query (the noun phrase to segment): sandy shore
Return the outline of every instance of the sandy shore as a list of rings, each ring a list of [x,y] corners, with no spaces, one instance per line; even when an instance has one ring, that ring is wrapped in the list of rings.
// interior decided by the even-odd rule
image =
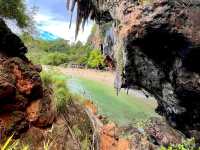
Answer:
[[[114,85],[114,79],[115,73],[113,72],[102,71],[90,69],[84,69],[70,68],[66,68],[58,67],[59,71],[60,71],[65,74],[71,76],[75,76],[82,77],[84,78],[93,80],[102,82],[109,85]]]

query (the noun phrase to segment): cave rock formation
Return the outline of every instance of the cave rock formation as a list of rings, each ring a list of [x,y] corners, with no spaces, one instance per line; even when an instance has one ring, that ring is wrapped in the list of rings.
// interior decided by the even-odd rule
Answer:
[[[111,21],[113,22],[113,31],[115,35],[115,40],[112,48],[117,64],[117,71],[121,77],[117,85],[124,88],[131,88],[144,89],[157,98],[158,105],[156,111],[160,114],[166,117],[171,126],[178,129],[183,132],[188,136],[194,136],[199,137],[200,127],[200,58],[200,4],[200,0],[151,0],[147,1],[131,0],[116,0],[100,1],[90,0],[90,7],[88,6],[95,19],[101,25],[106,22]],[[80,5],[78,8],[80,13],[84,14],[84,10]],[[89,14],[87,9],[85,15]],[[101,18],[100,13],[101,11],[103,15]],[[107,17],[103,12],[107,12]],[[112,19],[103,19],[112,17]]]

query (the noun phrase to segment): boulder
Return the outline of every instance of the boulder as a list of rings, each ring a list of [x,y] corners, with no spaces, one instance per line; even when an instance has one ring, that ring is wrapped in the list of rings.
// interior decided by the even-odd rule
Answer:
[[[28,123],[25,119],[25,113],[20,111],[12,111],[14,112],[5,113],[1,113],[0,116],[0,127],[1,139],[6,138],[9,136],[12,136],[10,135],[14,134],[16,138],[17,137],[22,133],[27,130],[29,126],[28,127]]]
[[[170,146],[168,145],[172,144],[177,144],[181,143],[184,137],[185,136],[176,130],[172,128],[164,121],[160,119],[157,118],[153,118],[150,123],[145,127],[145,131],[148,136],[150,141],[156,145]]]
[[[0,80],[0,100],[4,100],[4,99],[9,98],[7,99],[14,97],[15,95],[16,90],[14,85],[8,82],[5,81],[7,80]],[[0,102],[1,103],[3,101]]]
[[[53,123],[54,119],[54,113],[51,101],[51,93],[44,90],[41,78],[39,72],[42,72],[42,67],[38,65],[36,66],[31,63],[26,57],[25,54],[27,50],[20,38],[11,32],[2,19],[0,19],[0,135],[0,139],[7,138],[13,134],[15,138],[19,138],[22,133],[27,131],[31,126],[36,126],[42,128],[49,126]]]
[[[26,109],[27,116],[26,119],[32,124],[37,127],[46,127],[52,124],[55,118],[55,114],[54,109],[51,102],[51,99],[48,92],[46,90],[43,98],[42,96],[42,98],[31,102],[29,106]]]

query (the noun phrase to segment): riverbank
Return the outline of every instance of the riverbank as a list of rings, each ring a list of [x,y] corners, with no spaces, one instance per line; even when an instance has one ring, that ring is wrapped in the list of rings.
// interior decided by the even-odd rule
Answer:
[[[113,87],[114,85],[115,72],[105,71],[90,69],[86,69],[70,68],[56,67],[60,72],[68,76],[73,77],[79,77],[83,78],[100,82]],[[146,96],[143,91],[137,90],[133,90],[129,89],[128,94],[137,97],[142,98],[148,100],[154,100],[155,102],[155,98],[150,96],[151,95]],[[122,91],[125,91],[123,88]]]
[[[157,102],[153,99],[146,98],[141,92],[137,91],[132,92],[131,90],[128,95],[125,90],[121,90],[121,91],[117,97],[116,91],[113,86],[114,80],[114,72],[107,72],[95,70],[85,69],[64,68],[62,67],[51,67],[51,69],[55,69],[68,78],[67,81],[68,87],[70,91],[91,101],[96,105],[100,114],[107,117],[109,121],[110,120],[114,122],[119,125],[124,126],[124,125],[133,124],[137,122],[145,121],[154,116],[159,116],[155,113],[155,109],[157,106]],[[48,66],[44,66],[44,70],[48,68]]]
[[[108,85],[114,85],[114,79],[115,73],[113,72],[103,71],[91,69],[86,69],[70,68],[66,68],[58,67],[59,71],[64,74],[69,76],[73,76],[80,77],[93,80],[102,82]]]

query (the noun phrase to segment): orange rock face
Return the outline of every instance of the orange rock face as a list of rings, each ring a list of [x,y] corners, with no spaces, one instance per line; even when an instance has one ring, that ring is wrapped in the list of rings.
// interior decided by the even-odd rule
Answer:
[[[28,123],[25,119],[25,113],[24,113],[20,111],[12,111],[14,112],[1,113],[0,116],[0,130],[1,136],[0,134],[0,139],[3,139],[5,135],[10,136],[11,136],[14,132],[15,136],[19,136],[19,132],[20,133],[24,130],[28,128]]]
[[[14,66],[13,72],[16,78],[16,83],[17,81],[16,85],[18,89],[21,93],[30,94],[33,88],[33,83],[31,81],[24,78],[21,71],[18,66]]]
[[[32,124],[37,127],[44,127],[52,124],[54,120],[55,116],[54,111],[52,106],[50,97],[48,96],[47,92],[45,92],[45,96],[41,99],[35,100],[37,101],[32,101],[28,107],[26,108],[26,112],[27,114],[26,119]]]
[[[120,138],[119,139],[116,135],[117,131],[117,126],[116,128],[115,124],[111,123],[111,124],[104,125],[101,130],[100,137],[100,150],[130,150],[130,141],[126,139]]]
[[[42,86],[42,82],[38,71],[41,71],[41,69],[34,68],[34,67],[31,63],[24,60],[18,57],[6,57],[3,55],[1,55],[2,59],[2,65],[0,66],[0,70],[2,70],[0,74],[0,110],[1,108],[0,117],[0,128],[1,136],[8,136],[14,132],[16,136],[27,130],[30,125],[38,127],[45,127],[51,125],[54,120],[55,114],[54,116],[54,111],[51,102],[51,94],[48,90],[44,90]]]
[[[34,122],[38,120],[39,116],[39,106],[40,100],[36,100],[38,101],[34,101],[29,105],[31,106],[28,106],[26,110],[27,114],[27,120],[31,121],[29,122]]]
[[[18,138],[24,131],[25,133],[30,126],[45,127],[51,125],[54,120],[54,113],[53,108],[51,104],[51,94],[48,89],[44,89],[43,86],[42,81],[39,74],[42,70],[41,66],[35,66],[26,58],[25,54],[27,51],[27,49],[21,40],[21,39],[11,32],[2,19],[0,19],[0,142],[2,142],[1,139],[6,138],[13,134]]]
[[[94,114],[97,114],[97,108],[93,103],[93,102],[89,100],[85,100],[87,101],[84,101],[84,106],[88,109]]]

